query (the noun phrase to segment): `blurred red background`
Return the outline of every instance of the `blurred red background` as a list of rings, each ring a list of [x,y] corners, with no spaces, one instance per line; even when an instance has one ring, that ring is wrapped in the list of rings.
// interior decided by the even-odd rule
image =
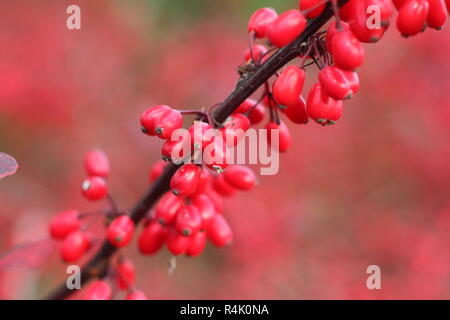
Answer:
[[[324,128],[312,123],[306,126],[290,126],[294,142],[291,150],[281,158],[279,175],[260,177],[260,186],[251,192],[227,199],[225,213],[234,231],[235,239],[233,246],[223,249],[208,247],[206,253],[195,259],[181,258],[175,273],[169,276],[167,267],[170,256],[166,249],[155,257],[141,257],[133,244],[125,253],[135,259],[138,270],[138,283],[151,299],[327,299],[450,298],[450,172],[449,168],[450,68],[450,31],[446,28],[439,32],[431,30],[410,39],[402,39],[394,27],[379,44],[366,46],[366,62],[360,73],[362,90],[352,101],[346,102],[344,115],[337,125]],[[248,0],[194,1],[75,1],[21,0],[0,3],[0,151],[13,155],[21,165],[17,174],[0,181],[0,247],[1,253],[20,243],[47,238],[47,222],[58,211],[69,208],[92,210],[103,205],[84,202],[79,191],[83,178],[82,157],[91,147],[101,147],[110,157],[113,170],[109,188],[121,207],[129,208],[148,187],[147,172],[159,156],[160,141],[140,134],[138,120],[142,111],[153,104],[164,103],[178,108],[207,106],[223,100],[231,91],[237,78],[236,67],[241,63],[246,44],[246,20],[256,8],[269,4],[279,10],[297,5],[296,1],[252,1]],[[0,298],[40,298],[65,277],[65,267],[56,256],[39,270],[8,269],[0,271]],[[66,7],[73,2],[81,6],[82,30],[66,29]],[[366,268],[373,264],[381,266],[382,290],[368,290]],[[315,79],[315,70],[308,77]]]

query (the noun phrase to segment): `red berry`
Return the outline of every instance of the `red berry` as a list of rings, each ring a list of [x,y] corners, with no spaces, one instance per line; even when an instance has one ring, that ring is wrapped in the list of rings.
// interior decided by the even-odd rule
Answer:
[[[393,11],[393,8],[391,0],[365,0],[363,1],[358,1],[353,7],[352,17],[349,23],[349,25],[353,33],[361,42],[372,43],[379,41],[383,37],[385,30],[389,25],[391,16]],[[380,12],[380,16],[374,17],[381,20],[380,21],[373,20],[374,14]],[[371,8],[378,8],[375,12]],[[376,25],[379,21],[379,25]]]
[[[336,100],[350,99],[353,95],[353,92],[350,86],[350,84],[346,76],[342,70],[336,67],[332,66],[328,66],[319,71],[319,81],[324,92],[326,94]]]
[[[256,178],[254,172],[249,168],[245,166],[241,165],[232,165],[225,170],[223,174],[225,181],[235,188],[241,190],[249,190],[253,188],[256,182]]]
[[[190,196],[192,198],[194,198],[200,195],[206,191],[208,189],[211,177],[211,175],[206,167],[202,167],[198,185],[196,190],[195,193]]]
[[[450,13],[450,0],[445,0],[448,13],[449,11]]]
[[[342,70],[343,73],[347,80],[349,84],[350,88],[354,95],[359,92],[360,85],[359,78],[357,72],[349,71]]]
[[[244,57],[244,58],[246,62],[251,60],[252,58],[252,53],[253,55],[253,61],[256,62],[260,62],[262,58],[267,51],[267,48],[263,45],[259,44],[255,44],[251,47],[251,51],[249,47],[245,52]]]
[[[83,182],[82,187],[82,194],[89,200],[95,201],[103,198],[107,195],[108,191],[107,185],[105,180],[103,178],[95,176],[96,177],[90,177]]]
[[[429,10],[429,3],[425,0],[410,0],[403,5],[399,11],[397,19],[397,27],[401,34],[405,37],[415,35],[422,31],[425,25]]]
[[[339,119],[340,115],[342,112],[342,104],[323,93],[322,89],[320,84],[315,84],[311,89],[308,96],[307,103],[307,110],[308,114],[311,118],[317,122],[322,125],[327,125],[332,124]]]
[[[273,23],[273,22],[278,16],[277,12],[271,8],[261,8],[254,12],[250,18],[248,24],[248,32],[254,31],[256,38],[263,38],[266,36],[266,32],[269,25]]]
[[[150,182],[154,182],[155,181],[160,177],[168,163],[166,161],[160,160],[156,162],[152,167],[149,174],[149,178]]]
[[[77,230],[67,235],[67,236],[64,240],[61,246],[60,251],[62,259],[67,262],[74,262],[78,260],[83,254],[85,252],[89,249],[90,245],[90,240],[87,234],[81,231]]]
[[[192,205],[188,205],[183,207],[178,211],[176,220],[175,225],[176,230],[181,234],[187,237],[192,235],[198,232],[202,227],[202,218],[198,208]]]
[[[229,225],[225,219],[222,214],[216,214],[211,220],[207,227],[207,235],[210,240],[215,246],[219,247],[223,247],[231,244],[233,240],[233,236],[232,231]]]
[[[392,0],[393,3],[397,10],[400,10],[403,6],[405,4],[411,0]],[[353,1],[355,0],[350,0]]]
[[[187,250],[189,246],[190,242],[190,238],[183,235],[179,233],[173,228],[172,227],[169,231],[166,241],[166,244],[170,252],[174,255],[179,255],[184,254]]]
[[[222,174],[219,174],[214,177],[213,182],[212,184],[215,191],[219,194],[226,197],[234,195],[236,191],[237,190],[233,187],[227,182],[225,180]]]
[[[210,168],[219,172],[228,166],[228,162],[230,157],[230,153],[226,143],[222,137],[215,137],[213,141],[206,147],[203,153],[203,160],[204,164]]]
[[[85,154],[84,163],[86,171],[89,176],[99,176],[105,178],[109,176],[110,172],[110,167],[107,155],[103,151],[99,150],[93,150]]]
[[[339,11],[339,15],[341,19],[342,20],[346,22],[352,19],[353,17],[354,7],[360,0],[349,0]]]
[[[278,146],[277,148],[279,153],[280,152],[286,152],[289,147],[291,143],[291,136],[287,127],[284,123],[285,122],[280,121],[280,125],[277,125],[275,122],[271,121],[266,125],[267,135],[267,140],[268,144],[272,146],[272,148],[276,148],[276,145],[272,145],[272,137],[273,131],[278,131],[279,138],[277,142]]]
[[[146,110],[142,115],[140,120],[142,128],[142,131],[147,134],[152,136],[156,135],[155,128],[155,122],[159,119],[167,112],[172,109],[169,106],[165,105],[157,105]]]
[[[309,122],[309,118],[307,113],[306,110],[306,103],[303,97],[300,94],[297,100],[294,104],[288,105],[284,112],[289,119],[293,122],[297,124],[305,124]]]
[[[256,105],[257,101],[253,99],[249,98],[248,98],[243,102],[241,103],[237,109],[235,109],[234,113],[243,113],[243,114],[248,112],[252,107]]]
[[[206,241],[207,237],[206,232],[202,231],[195,233],[190,239],[190,242],[186,252],[186,255],[192,257],[200,255],[202,253],[206,246]]]
[[[156,206],[155,213],[155,219],[161,223],[165,225],[171,225],[175,220],[177,212],[184,203],[182,198],[175,195],[171,192],[166,192],[161,198]]]
[[[192,164],[185,164],[180,167],[171,178],[170,185],[172,191],[175,195],[180,196],[188,197],[195,193],[199,184],[201,175],[201,168],[196,165]]]
[[[170,139],[173,132],[174,131],[181,128],[183,124],[183,118],[182,114],[178,111],[173,109],[171,109],[165,113],[158,119],[154,122],[155,128],[155,132],[160,138],[165,139]]]
[[[132,219],[127,215],[123,215],[114,219],[109,225],[107,231],[107,237],[110,243],[116,247],[119,248],[126,246],[132,239],[134,231],[134,223]]]
[[[273,21],[270,25],[267,30],[267,37],[271,44],[277,47],[282,47],[288,44],[300,35],[304,30],[306,26],[306,20],[302,13],[299,10],[293,9],[285,12],[279,15],[277,19]]]
[[[316,17],[320,15],[323,11],[327,3],[322,0],[300,0],[299,3],[299,7],[301,11],[308,11],[305,14],[306,17],[311,19]]]
[[[213,203],[215,208],[215,210],[218,214],[219,213],[223,212],[223,199],[221,196],[221,195],[211,188],[212,189],[208,189],[205,193]],[[203,215],[202,215],[203,217],[205,216]]]
[[[74,231],[79,229],[81,224],[79,217],[79,210],[68,210],[60,213],[53,218],[50,223],[50,234],[52,238],[57,239],[63,239],[69,234]]]
[[[334,20],[329,26],[327,32],[325,40],[326,43],[326,47],[330,52],[331,48],[331,44],[333,39],[336,34],[341,32],[350,30],[350,28],[348,24],[342,20],[340,25],[341,29],[338,29],[336,20],[335,22]]]
[[[92,283],[86,290],[84,294],[84,300],[110,300],[112,297],[112,291],[110,286],[106,281],[102,280],[97,280]]]
[[[257,124],[261,122],[264,118],[266,113],[266,109],[264,105],[260,103],[258,103],[250,112],[248,116],[249,120],[250,120],[251,124]]]
[[[125,300],[148,300],[148,299],[144,292],[139,290],[134,290],[130,292],[129,292],[126,297]]]
[[[360,41],[355,37],[351,31],[342,31],[336,33],[333,37],[330,50],[334,58],[335,65],[343,69],[353,71],[362,65],[364,60],[364,49]]]
[[[191,139],[192,147],[196,150],[204,150],[211,142],[216,133],[215,131],[208,123],[200,121],[195,121],[193,125],[189,128],[189,132]]]
[[[206,225],[209,221],[216,213],[216,207],[213,201],[209,196],[205,194],[202,194],[192,199],[192,204],[196,207],[197,207],[201,216],[204,225],[206,226]]]
[[[124,258],[126,259],[120,259],[120,260],[116,268],[117,276],[116,275],[117,283],[118,285],[121,290],[127,290],[135,284],[136,275],[135,268],[133,263],[130,259]]]
[[[167,238],[168,232],[168,228],[164,226],[160,223],[156,221],[153,221],[148,224],[142,232],[139,237],[138,242],[139,251],[144,254],[150,255],[156,253],[163,245]]]
[[[428,0],[429,6],[429,11],[427,19],[427,26],[431,28],[437,29],[441,29],[443,27],[447,20],[448,13],[446,5],[444,1],[445,0]]]
[[[235,113],[227,118],[223,124],[223,128],[220,129],[224,140],[229,147],[235,147],[245,135],[245,133],[250,127],[250,120],[244,115],[240,113]]]
[[[305,81],[305,74],[304,70],[296,66],[289,66],[285,69],[284,69],[278,78],[273,85],[273,96],[276,102],[281,105],[288,106],[295,103],[300,95]]]

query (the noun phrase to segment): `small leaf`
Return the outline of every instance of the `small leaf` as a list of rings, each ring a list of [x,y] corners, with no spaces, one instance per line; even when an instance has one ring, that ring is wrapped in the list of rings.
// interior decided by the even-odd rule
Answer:
[[[4,178],[4,177],[12,175],[17,171],[18,165],[15,159],[9,155],[4,153],[0,152],[0,179]]]
[[[42,267],[51,257],[56,248],[55,242],[50,239],[37,240],[39,241],[30,242],[18,245],[0,256],[0,269],[9,268],[25,268],[36,269]]]

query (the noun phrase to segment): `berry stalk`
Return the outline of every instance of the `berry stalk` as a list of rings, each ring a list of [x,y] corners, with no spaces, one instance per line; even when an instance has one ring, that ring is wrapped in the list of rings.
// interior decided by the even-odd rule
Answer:
[[[309,21],[306,28],[302,34],[289,44],[279,50],[270,57],[266,62],[240,78],[234,90],[226,99],[223,103],[213,110],[212,115],[213,120],[219,123],[223,123],[238,107],[282,67],[301,54],[302,46],[307,40],[316,34],[335,14],[329,3],[321,15]],[[171,178],[179,167],[178,165],[171,164],[166,167],[164,172],[147,191],[131,210],[129,215],[136,225],[143,219],[148,211],[169,188]],[[81,276],[81,283],[82,285],[94,278],[103,276],[107,273],[110,259],[118,249],[107,240],[105,240],[96,254],[86,264],[82,269]],[[45,298],[52,300],[57,300],[64,299],[70,296],[74,291],[68,289],[65,281]],[[337,4],[341,7],[350,0],[339,0]]]

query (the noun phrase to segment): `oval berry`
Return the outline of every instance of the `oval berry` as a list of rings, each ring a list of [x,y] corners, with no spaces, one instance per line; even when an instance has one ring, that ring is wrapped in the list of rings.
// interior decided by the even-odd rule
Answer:
[[[284,112],[288,119],[297,124],[305,124],[309,122],[309,118],[307,113],[306,110],[306,103],[303,97],[303,96],[300,95],[297,100],[294,104],[288,105]]]
[[[198,208],[192,205],[188,205],[183,207],[178,211],[176,220],[175,225],[176,230],[181,234],[187,237],[192,235],[198,232],[202,227],[202,218]]]
[[[68,234],[79,229],[81,224],[80,219],[79,210],[68,210],[62,212],[58,214],[51,220],[50,225],[50,234],[52,238],[57,239],[64,239]]]
[[[204,250],[206,246],[206,242],[207,236],[205,231],[199,231],[190,238],[190,242],[188,247],[186,251],[186,255],[193,257],[200,255]]]
[[[84,160],[84,164],[86,172],[90,176],[97,176],[105,178],[109,176],[110,172],[110,167],[108,158],[106,154],[102,151],[97,149],[90,151],[85,155]]]
[[[186,253],[190,243],[190,238],[183,235],[179,233],[173,228],[172,227],[169,231],[166,241],[166,244],[169,251],[174,255],[180,255]]]
[[[144,292],[139,290],[134,290],[130,292],[129,292],[126,297],[125,300],[148,300],[148,299]]]
[[[267,37],[271,44],[279,48],[284,46],[288,44],[300,35],[304,30],[306,26],[306,20],[302,13],[299,10],[293,9],[284,12],[277,17],[270,25],[267,30]]]
[[[198,185],[200,181],[201,173],[201,169],[197,165],[191,164],[185,164],[180,167],[171,178],[170,185],[172,191],[175,195],[180,196],[188,197],[196,192]]]
[[[160,118],[155,121],[155,132],[157,136],[163,139],[170,139],[173,132],[174,131],[181,128],[183,124],[183,118],[182,114],[178,111],[171,108],[169,111],[163,114]]]
[[[162,174],[168,163],[166,161],[160,160],[156,162],[152,167],[149,174],[149,178],[150,182],[153,182],[157,180]]]
[[[266,109],[264,105],[260,103],[259,103],[251,109],[248,115],[248,117],[250,121],[251,124],[257,124],[264,120],[266,112]]]
[[[333,37],[331,45],[331,52],[333,56],[336,66],[349,71],[353,71],[362,65],[364,61],[364,49],[360,41],[355,37],[351,31],[341,31],[336,33]]]
[[[156,206],[155,213],[155,219],[161,223],[167,226],[172,224],[175,220],[177,212],[184,203],[182,198],[175,195],[171,192],[166,192],[161,198]]]
[[[332,66],[327,66],[320,71],[318,78],[324,93],[336,100],[350,99],[353,96],[353,92],[351,88],[347,78],[342,70],[336,67]]]
[[[103,198],[107,195],[108,191],[107,184],[105,180],[103,178],[95,176],[96,177],[90,177],[83,182],[82,187],[82,194],[89,200],[94,201],[99,200]]]
[[[126,258],[124,259],[120,259],[120,260],[117,265],[116,270],[116,276],[118,287],[122,290],[127,290],[133,286],[134,286],[136,278],[136,274],[134,264],[130,259]]]
[[[245,135],[245,133],[250,127],[250,122],[249,118],[244,115],[240,113],[235,113],[227,118],[223,124],[223,128],[220,129],[223,138],[226,143],[230,148],[236,146]]]
[[[234,195],[236,191],[236,189],[231,186],[228,182],[226,182],[222,174],[219,174],[214,177],[212,184],[214,190],[219,194],[226,197]]]
[[[405,37],[416,35],[424,29],[429,9],[429,3],[425,0],[410,0],[403,5],[399,11],[397,19],[397,27],[401,34]]]
[[[84,294],[84,300],[110,300],[112,297],[112,291],[110,286],[106,281],[102,280],[97,280],[90,284],[86,290]]]
[[[323,11],[327,3],[322,0],[300,0],[299,3],[299,7],[301,11],[306,11],[305,16],[310,19],[319,16]]]
[[[140,235],[138,239],[138,243],[139,251],[144,254],[149,255],[153,254],[160,250],[160,249],[165,242],[167,238],[168,232],[168,228],[164,226],[160,223],[156,221],[152,221],[145,228]]]
[[[331,48],[331,44],[334,37],[337,33],[350,30],[349,26],[346,22],[342,21],[341,21],[339,30],[338,25],[336,21],[333,21],[329,26],[327,30],[326,38],[325,39],[326,47],[330,52]]]
[[[254,32],[257,38],[263,38],[266,36],[267,28],[278,16],[277,12],[271,8],[262,8],[255,11],[250,18],[248,24],[248,32]]]
[[[194,150],[204,150],[212,141],[217,132],[207,123],[202,121],[195,121],[193,125],[189,128],[189,132],[191,139],[191,144]]]
[[[223,176],[226,182],[235,188],[243,191],[250,190],[255,186],[256,178],[254,172],[248,167],[241,165],[231,165],[224,171]]]
[[[132,219],[127,215],[123,215],[114,219],[109,225],[107,231],[107,237],[110,243],[114,246],[118,248],[124,247],[129,244],[132,238],[134,231],[134,223]]]
[[[300,95],[305,81],[305,74],[304,70],[296,66],[289,66],[285,69],[284,69],[273,85],[273,96],[276,102],[284,106],[288,106],[295,103]]]
[[[335,113],[337,109],[336,108],[336,100],[335,100],[323,93],[322,89],[320,84],[315,84],[311,89],[308,96],[307,103],[307,110],[308,114],[313,120],[322,125],[334,124],[333,122],[337,121]]]
[[[189,197],[194,198],[200,195],[206,191],[208,189],[211,177],[211,175],[206,167],[202,167],[198,185],[195,192]]]
[[[77,230],[69,234],[64,240],[62,244],[60,249],[60,253],[62,258],[65,262],[74,262],[78,260],[89,248],[90,242],[89,238],[87,234],[81,231]]]
[[[254,44],[252,47],[247,49],[244,54],[244,58],[246,62],[251,61],[258,63],[260,63],[264,54],[268,51],[266,47],[264,45],[258,44]]]
[[[155,128],[155,122],[159,119],[167,112],[171,110],[170,106],[164,105],[158,105],[150,108],[145,111],[142,115],[140,119],[140,122],[142,127],[142,131],[147,134],[152,136],[156,135]]]
[[[272,146],[272,148],[276,148],[279,152],[286,152],[289,147],[291,143],[291,136],[287,127],[281,120],[279,125],[272,121],[266,125],[267,135],[267,140],[268,144]],[[278,141],[272,141],[272,138],[275,131],[279,132],[278,133]],[[272,143],[275,142],[275,145]]]
[[[212,199],[206,194],[200,194],[200,195],[192,199],[192,204],[196,207],[197,207],[201,216],[204,225],[206,226],[208,222],[216,213],[216,207]]]
[[[445,0],[428,0],[429,6],[429,12],[427,18],[427,26],[438,30],[442,28],[446,22],[447,21],[448,13],[446,5],[444,1]]]
[[[229,156],[230,158],[230,153],[226,143],[223,139],[223,137],[216,137],[205,149],[203,153],[203,161],[206,166],[218,172],[220,172],[228,166]]]
[[[207,230],[207,234],[208,238],[215,246],[219,247],[223,247],[231,244],[233,240],[233,234],[231,229],[229,225],[223,216],[223,215],[218,214],[213,217],[208,225]]]

